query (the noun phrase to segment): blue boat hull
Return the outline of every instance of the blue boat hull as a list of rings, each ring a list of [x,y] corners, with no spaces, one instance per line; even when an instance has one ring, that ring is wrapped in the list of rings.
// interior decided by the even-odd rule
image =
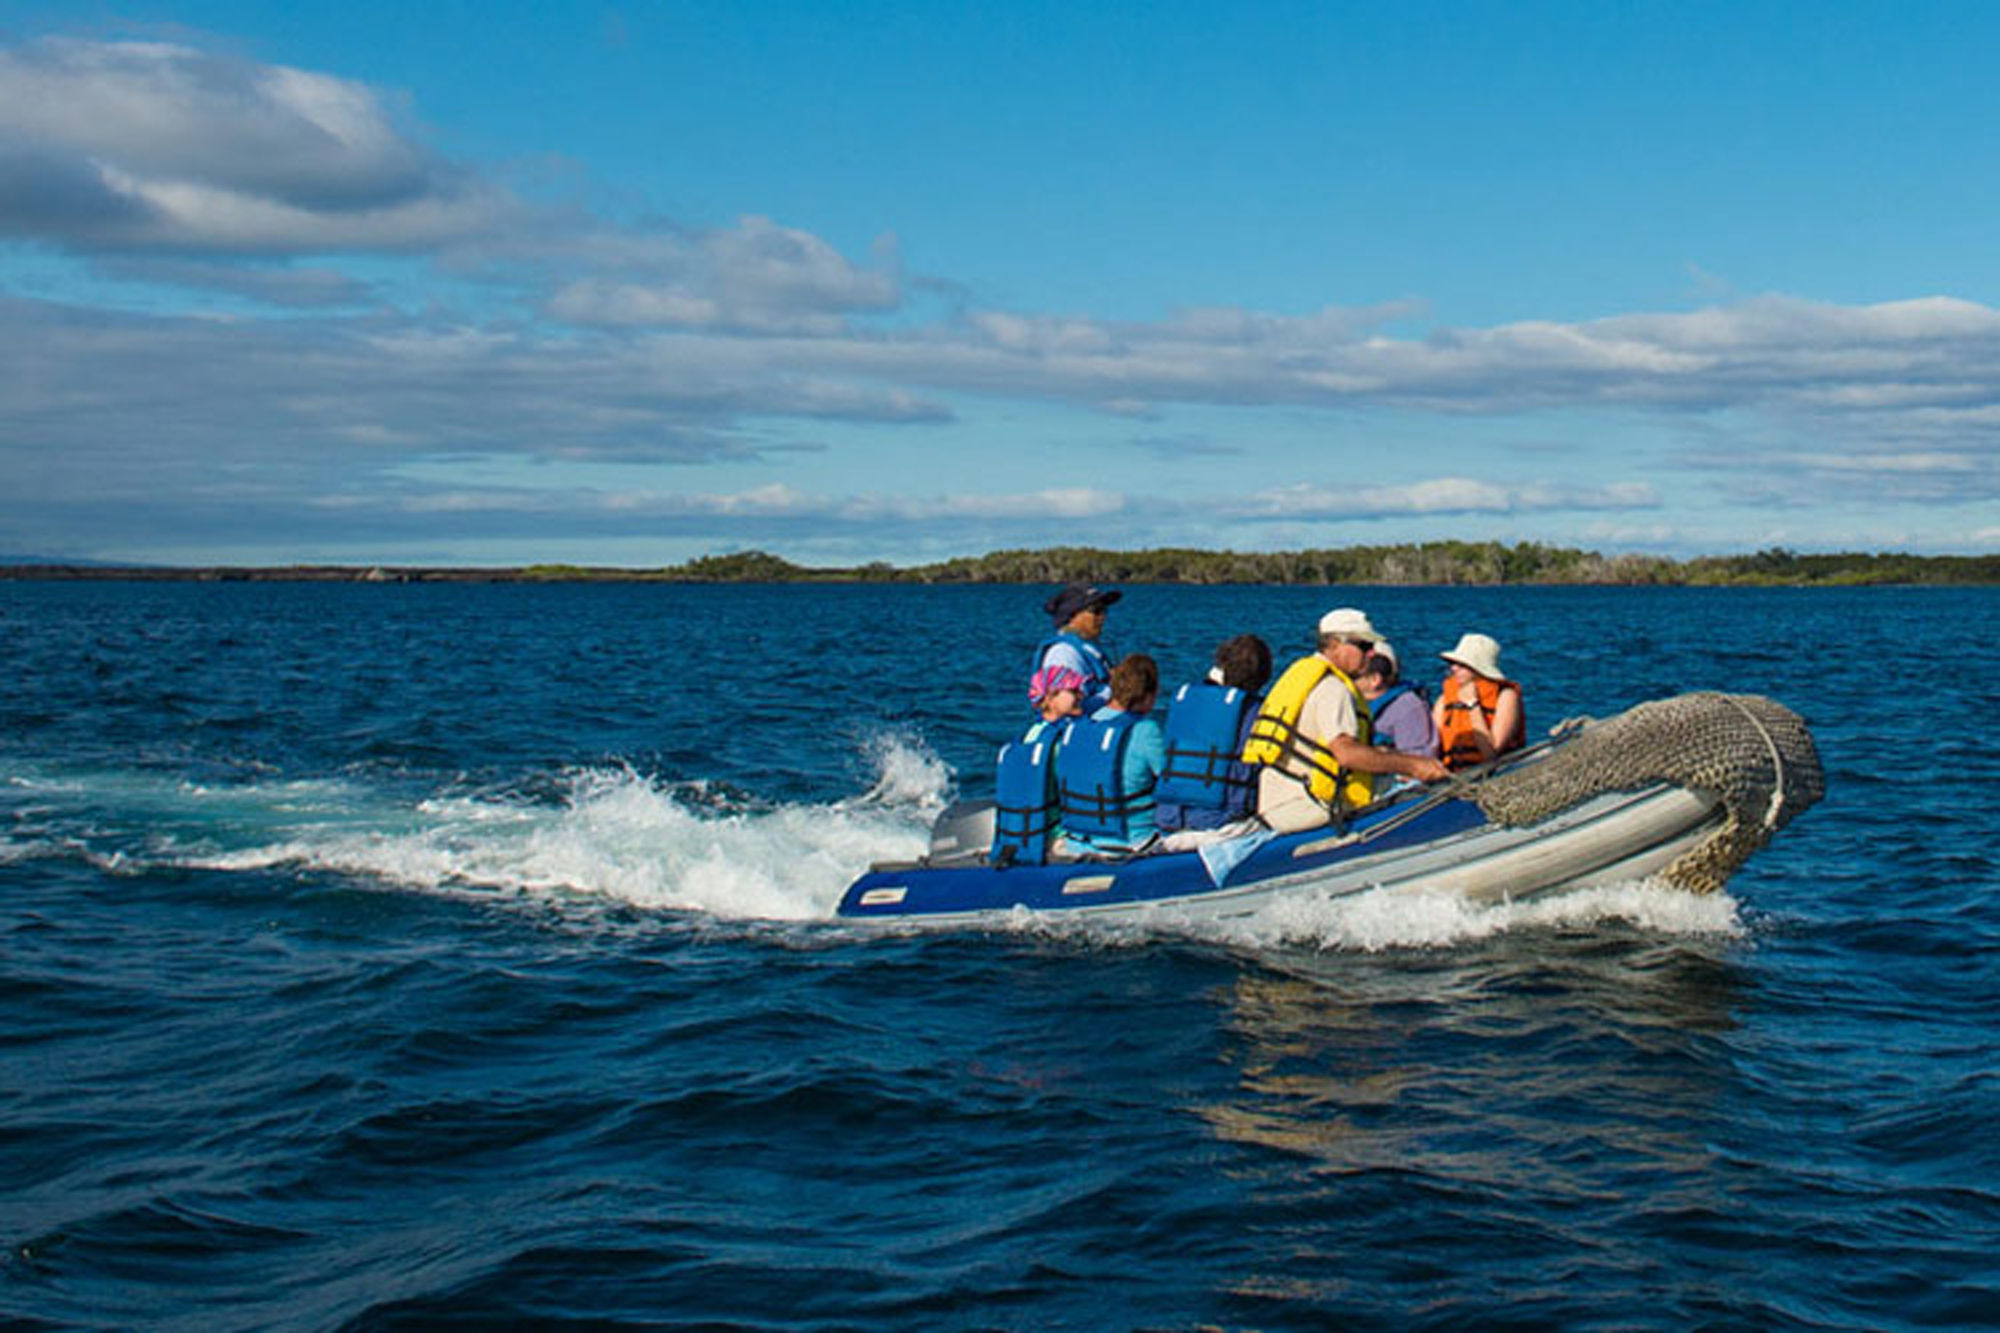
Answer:
[[[1643,791],[1600,796],[1525,829],[1496,827],[1472,801],[1411,792],[1405,800],[1371,810],[1347,826],[1273,837],[1217,877],[1197,852],[1157,854],[1116,861],[1085,860],[995,869],[974,852],[904,865],[878,866],[849,886],[837,910],[841,917],[862,920],[975,920],[1013,913],[1139,914],[1169,910],[1216,917],[1247,913],[1280,896],[1332,897],[1380,888],[1443,889],[1484,901],[1528,897],[1562,887],[1639,877],[1666,864],[1705,835],[1722,817],[1714,798],[1660,784]]]

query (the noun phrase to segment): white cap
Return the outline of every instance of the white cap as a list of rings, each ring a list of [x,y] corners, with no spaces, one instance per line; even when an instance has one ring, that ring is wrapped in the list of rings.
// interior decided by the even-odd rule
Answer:
[[[1337,608],[1326,613],[1319,622],[1318,631],[1321,636],[1338,636],[1344,638],[1361,638],[1376,642],[1379,636],[1364,612],[1353,608]]]
[[[1399,671],[1400,667],[1399,658],[1392,644],[1385,640],[1378,639],[1374,643],[1372,650],[1372,655],[1379,655],[1387,659],[1389,663]]]

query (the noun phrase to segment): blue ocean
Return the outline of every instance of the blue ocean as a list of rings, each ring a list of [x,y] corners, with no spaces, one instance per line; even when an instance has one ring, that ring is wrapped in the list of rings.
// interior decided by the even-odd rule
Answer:
[[[1045,587],[0,583],[0,1324],[24,1329],[375,1329],[473,1327],[813,1330],[1054,1329],[1932,1329],[2000,1326],[2000,760],[1989,659],[2000,642],[2000,589],[1128,588],[1105,633],[1112,650],[1152,652],[1169,682],[1199,675],[1218,639],[1251,630],[1289,656],[1330,606],[1362,606],[1423,677],[1464,630],[1493,633],[1527,692],[1531,731],[1697,688],[1772,695],[1814,727],[1829,791],[1713,897],[1640,882],[1495,909],[1366,895],[1198,930],[1013,920],[982,930],[860,928],[832,918],[841,889],[872,861],[915,855],[947,801],[990,793],[993,750],[1029,720],[1022,685]]]

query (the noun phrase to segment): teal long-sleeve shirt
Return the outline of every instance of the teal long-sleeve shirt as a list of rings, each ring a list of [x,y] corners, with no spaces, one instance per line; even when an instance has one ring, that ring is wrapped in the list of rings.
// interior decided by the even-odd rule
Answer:
[[[1157,782],[1166,762],[1166,746],[1163,728],[1157,718],[1149,715],[1138,718],[1128,738],[1120,769],[1121,791],[1129,793],[1147,790]],[[1084,845],[1092,850],[1116,853],[1142,845],[1157,833],[1154,808],[1149,802],[1144,808],[1133,812],[1127,822],[1130,843],[1065,834],[1070,842]],[[1092,720],[1103,720],[1118,711],[1107,705],[1091,714]]]

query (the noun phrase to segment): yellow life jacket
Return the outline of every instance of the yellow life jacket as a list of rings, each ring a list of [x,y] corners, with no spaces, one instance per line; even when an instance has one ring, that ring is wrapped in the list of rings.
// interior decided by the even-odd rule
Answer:
[[[1332,809],[1337,801],[1348,809],[1367,805],[1373,796],[1373,774],[1344,769],[1320,740],[1300,734],[1298,723],[1308,695],[1330,674],[1352,695],[1359,729],[1358,741],[1364,746],[1372,743],[1372,714],[1367,702],[1353,681],[1319,654],[1311,654],[1293,663],[1269,691],[1253,723],[1242,752],[1242,762],[1255,765],[1275,765],[1290,757],[1306,765],[1306,783],[1313,798]]]

